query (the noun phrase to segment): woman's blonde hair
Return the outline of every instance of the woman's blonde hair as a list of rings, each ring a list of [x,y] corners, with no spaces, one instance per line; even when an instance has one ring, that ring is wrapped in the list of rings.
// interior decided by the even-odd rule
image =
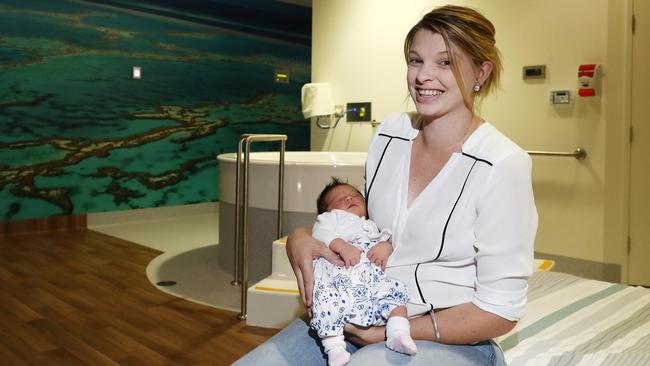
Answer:
[[[482,98],[498,87],[502,66],[500,53],[496,46],[495,35],[495,29],[492,23],[480,13],[473,9],[465,7],[451,5],[447,5],[435,9],[426,14],[418,23],[413,26],[407,35],[404,44],[404,56],[408,64],[410,51],[416,33],[422,28],[441,35],[447,48],[453,73],[461,91],[465,104],[470,111],[474,112],[474,107],[471,102],[472,98],[467,94],[464,80],[455,56],[450,45],[458,47],[468,54],[475,65],[479,66],[486,61],[492,63],[493,67],[491,72],[482,85],[480,91],[475,95]]]

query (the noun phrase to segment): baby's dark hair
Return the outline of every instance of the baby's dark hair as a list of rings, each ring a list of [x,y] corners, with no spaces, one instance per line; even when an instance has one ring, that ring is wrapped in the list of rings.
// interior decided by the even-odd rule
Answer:
[[[332,176],[330,181],[319,195],[317,199],[317,206],[318,214],[321,214],[327,211],[327,207],[326,198],[327,196],[335,187],[343,185],[351,186],[361,194],[358,189],[345,181],[345,182],[339,178]]]

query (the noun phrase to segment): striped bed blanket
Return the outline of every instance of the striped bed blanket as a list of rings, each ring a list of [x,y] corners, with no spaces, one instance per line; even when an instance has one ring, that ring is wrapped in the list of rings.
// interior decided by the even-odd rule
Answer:
[[[581,278],[557,272],[537,271],[532,277],[529,284],[529,293],[526,314],[514,330],[497,340],[503,349],[509,366],[532,365],[650,365],[650,289]]]

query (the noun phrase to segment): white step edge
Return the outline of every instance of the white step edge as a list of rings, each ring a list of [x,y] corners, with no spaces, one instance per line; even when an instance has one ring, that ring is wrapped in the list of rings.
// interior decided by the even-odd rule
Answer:
[[[271,278],[280,279],[286,279],[288,280],[295,279],[292,268],[288,259],[286,252],[286,243],[287,237],[285,237],[278,239],[273,242],[272,251],[272,269]]]
[[[277,279],[268,277],[248,288],[247,319],[247,325],[267,328],[282,329],[295,319],[299,317],[304,313],[304,309],[295,278],[287,279]]]

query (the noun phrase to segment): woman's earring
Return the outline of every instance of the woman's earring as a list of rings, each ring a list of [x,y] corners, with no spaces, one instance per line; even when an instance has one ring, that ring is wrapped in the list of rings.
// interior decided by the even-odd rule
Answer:
[[[479,82],[478,81],[474,84],[473,88],[474,92],[479,92],[481,88],[481,86]]]

